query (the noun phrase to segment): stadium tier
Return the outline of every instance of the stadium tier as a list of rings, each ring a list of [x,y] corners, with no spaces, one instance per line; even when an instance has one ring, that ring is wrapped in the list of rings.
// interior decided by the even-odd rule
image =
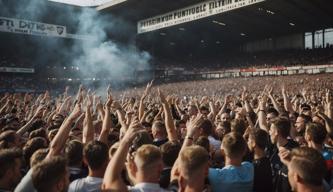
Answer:
[[[157,192],[326,192],[333,191],[333,14],[333,1],[325,0],[98,0],[0,0],[0,192],[98,192],[102,191]]]

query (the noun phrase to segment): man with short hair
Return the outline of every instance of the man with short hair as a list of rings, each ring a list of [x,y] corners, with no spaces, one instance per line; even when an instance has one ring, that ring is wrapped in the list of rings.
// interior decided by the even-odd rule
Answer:
[[[221,115],[221,121],[224,122],[230,122],[231,120],[230,113],[226,112],[225,110]]]
[[[289,150],[281,149],[280,155],[282,159],[283,163],[287,165],[289,170],[288,175],[289,183],[290,181],[292,191],[299,192],[324,192],[325,190],[323,183],[324,177],[326,172],[326,168],[324,159],[322,155],[316,150],[312,148],[306,147],[298,148],[292,150],[290,154]]]
[[[35,188],[38,192],[67,192],[68,187],[69,183],[69,172],[67,168],[67,164],[66,160],[62,157],[58,156],[53,156],[55,157],[50,157],[46,159],[32,168],[32,178],[33,184]]]
[[[207,119],[205,119],[201,124],[199,127],[200,135],[201,136],[207,137],[209,141],[209,143],[212,147],[214,151],[219,150],[221,145],[221,141],[220,141],[216,139],[212,136],[213,134],[213,125],[211,121]]]
[[[153,139],[153,144],[159,147],[168,141],[166,128],[163,122],[161,121],[155,121],[152,126],[152,131]]]
[[[80,141],[76,140],[71,140],[66,144],[65,151],[66,156],[68,163],[70,175],[70,180],[71,182],[77,179],[85,177],[87,174],[87,170],[86,172],[83,168],[82,170],[83,156],[82,154],[83,150],[83,145]]]
[[[279,112],[274,108],[268,108],[267,111],[266,119],[268,127],[270,127],[273,119],[274,119],[279,116]]]
[[[308,123],[306,126],[305,134],[305,138],[308,147],[315,149],[321,153],[324,158],[328,171],[325,178],[328,183],[329,183],[332,177],[333,163],[333,152],[325,147],[324,144],[327,135],[327,131],[326,130],[321,124],[315,123]]]
[[[224,136],[221,149],[223,154],[225,155],[225,167],[221,169],[209,169],[209,179],[213,192],[230,192],[237,191],[248,192],[252,191],[253,187],[254,169],[252,163],[248,162],[243,162],[243,157],[245,156],[247,148],[246,143],[242,136],[236,133],[232,132]]]
[[[160,175],[163,169],[162,155],[160,151],[156,146],[152,145],[143,145],[136,151],[134,157],[129,161],[128,170],[130,176],[134,181],[135,185],[133,187],[129,187],[129,191],[164,191],[159,185],[159,181]]]
[[[120,142],[119,147],[113,156],[106,169],[102,186],[102,190],[117,191],[133,191],[144,192],[167,191],[160,187],[159,182],[160,175],[162,171],[163,167],[162,154],[158,147],[149,144],[143,145],[134,152],[128,155],[126,168],[127,168],[129,176],[135,185],[127,187],[123,180],[122,175],[122,171],[125,166],[126,157],[129,151],[130,146],[132,142],[135,137],[139,132],[141,126],[137,120],[133,120],[130,124],[124,136]]]
[[[198,109],[196,105],[190,105],[188,108],[188,113],[189,117],[196,116],[198,113]]]
[[[180,153],[179,157],[177,161],[178,165],[177,166],[178,176],[177,180],[173,180],[176,178],[172,178],[174,184],[177,185],[178,183],[178,191],[188,191],[199,192],[204,191],[205,185],[205,179],[208,175],[209,163],[208,164],[209,159],[209,155],[206,149],[200,146],[194,145],[192,146],[184,147]],[[177,181],[177,183],[174,182]]]
[[[12,149],[1,149],[0,152],[0,191],[12,191],[16,186],[19,182],[21,178],[21,174],[20,170],[21,166],[21,161],[23,157],[22,152],[21,150],[14,148],[10,148]]]
[[[84,147],[83,156],[84,163],[88,165],[89,171],[89,173],[87,177],[75,180],[71,182],[69,187],[68,192],[90,192],[95,191],[93,192],[101,191],[101,185],[103,181],[103,177],[108,163],[109,162],[108,153],[108,149],[107,145],[99,141],[91,141]]]
[[[304,136],[305,129],[307,124],[311,122],[312,120],[313,119],[309,116],[304,114],[301,114],[296,118],[295,127],[297,135],[298,136]]]
[[[305,134],[305,139],[307,143],[308,147],[315,149],[320,152],[321,152],[325,160],[333,160],[333,153],[324,147],[324,143],[327,135],[327,132],[325,128],[321,125],[317,123],[308,123],[306,127]]]
[[[248,141],[248,146],[249,150],[253,153],[254,177],[253,191],[258,192],[265,192],[272,191],[273,185],[272,170],[270,162],[266,155],[265,150],[268,146],[269,140],[269,136],[266,131],[265,131],[261,129],[258,129],[250,131]]]
[[[274,181],[273,184],[273,190],[276,191],[286,192],[290,191],[290,186],[288,180],[288,168],[282,164],[282,163],[278,154],[279,152],[279,147],[283,147],[289,150],[298,147],[298,144],[294,141],[290,139],[289,138],[290,133],[291,125],[290,121],[285,118],[279,117],[272,120],[272,123],[270,127],[269,133],[271,141],[273,145],[271,150],[270,151],[270,161],[272,166],[273,176]]]
[[[170,142],[167,142],[161,146],[161,150],[164,167],[161,174],[159,184],[160,182],[160,186],[164,188],[168,188],[170,183],[170,178],[172,166],[173,166],[175,162],[178,157],[181,147],[179,143],[168,141]]]

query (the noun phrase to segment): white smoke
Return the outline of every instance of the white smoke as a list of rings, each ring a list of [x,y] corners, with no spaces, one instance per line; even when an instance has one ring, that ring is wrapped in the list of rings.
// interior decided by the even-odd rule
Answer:
[[[48,18],[54,23],[60,25],[66,25],[66,19],[78,25],[76,26],[67,26],[69,32],[81,35],[87,35],[92,37],[91,40],[72,40],[73,42],[66,44],[60,38],[58,43],[56,38],[41,38],[47,42],[35,44],[33,48],[41,50],[38,57],[43,57],[46,62],[49,55],[44,50],[48,47],[48,50],[60,50],[61,57],[59,61],[66,61],[65,65],[69,67],[74,66],[79,68],[76,75],[82,80],[95,78],[94,79],[106,80],[100,85],[105,85],[109,83],[121,83],[134,77],[135,72],[139,70],[146,70],[150,68],[149,62],[151,58],[149,53],[137,49],[134,41],[129,40],[126,44],[121,44],[110,38],[110,34],[134,36],[133,25],[128,24],[127,22],[119,18],[114,17],[109,14],[102,14],[95,9],[91,8],[83,8],[79,9],[68,6],[64,7],[64,13],[57,11],[51,15],[52,11],[47,3],[51,3],[44,0],[18,0],[16,1],[8,1],[11,7],[1,6],[0,11],[8,16],[19,18],[24,18],[48,23]],[[2,6],[6,0],[0,0]],[[90,84],[86,80],[84,84]],[[132,36],[128,39],[135,39]],[[151,77],[146,77],[148,81]],[[42,59],[36,58],[37,61]]]

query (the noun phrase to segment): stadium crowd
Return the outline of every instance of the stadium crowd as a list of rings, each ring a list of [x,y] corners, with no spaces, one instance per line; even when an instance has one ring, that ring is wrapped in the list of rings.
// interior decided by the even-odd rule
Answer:
[[[0,191],[34,192],[78,191],[186,191],[247,192],[330,191],[333,187],[333,138],[332,77],[328,75],[244,78],[178,83],[157,86],[150,82],[145,88],[114,91],[109,87],[103,91],[94,92],[81,85],[77,91],[67,86],[62,94],[54,95],[47,91],[42,94],[20,93],[2,94],[0,101]]]
[[[218,70],[231,69],[248,68],[252,67],[257,68],[261,68],[281,66],[291,66],[310,65],[314,65],[327,64],[332,63],[333,59],[333,47],[325,47],[327,48],[310,49],[300,50],[296,49],[286,50],[264,51],[252,53],[245,53],[241,52],[220,54],[218,57],[207,57],[203,58],[200,54],[196,57],[191,55],[187,57],[179,57],[170,62],[170,59],[167,59],[158,61],[159,66],[163,67],[170,68],[170,66],[177,67],[182,67],[190,69],[201,70],[210,70],[214,69]]]

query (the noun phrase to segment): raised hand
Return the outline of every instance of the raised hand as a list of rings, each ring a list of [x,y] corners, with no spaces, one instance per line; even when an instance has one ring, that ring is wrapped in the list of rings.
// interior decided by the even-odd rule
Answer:
[[[203,120],[203,115],[199,113],[197,116],[190,117],[192,118],[186,123],[187,131],[187,136],[192,137],[194,136],[199,127],[202,123],[204,119]]]
[[[118,110],[122,109],[122,107],[119,102],[115,101],[113,101],[111,105],[111,108]]]
[[[81,104],[76,104],[73,110],[69,116],[69,118],[73,119],[77,119],[81,114],[82,112],[81,108]]]
[[[245,102],[247,100],[248,96],[247,90],[245,86],[243,86],[243,91],[241,97],[242,101]]]
[[[326,89],[325,94],[325,98],[326,104],[327,104],[331,103],[332,99],[331,96],[332,98],[331,93],[329,89]]]
[[[161,103],[165,104],[166,102],[167,104],[167,101],[163,93],[159,88],[158,90],[158,95],[160,99]]]
[[[269,87],[268,89],[267,87],[267,94],[270,98],[272,95],[273,91],[273,87]]]
[[[35,112],[34,116],[33,114],[33,119],[41,118],[43,113],[45,109],[45,107],[43,106],[39,106]]]
[[[109,98],[112,94],[111,84],[109,84],[107,88],[107,95]]]
[[[87,109],[91,109],[91,108],[93,105],[93,95],[88,95],[87,98],[87,107],[86,105]]]
[[[148,83],[142,96],[142,98],[144,98],[150,93],[152,86],[154,80],[152,80],[152,81]]]
[[[281,88],[282,94],[282,95],[286,95],[286,93],[285,84],[283,84]]]
[[[267,96],[263,95],[265,96],[260,96],[259,99],[259,105],[258,103],[259,110],[265,110],[265,106],[267,101]]]
[[[286,165],[288,165],[291,159],[291,154],[290,156],[291,151],[283,147],[279,147],[279,156],[281,160],[282,163]]]
[[[141,126],[140,122],[136,119],[138,118],[132,118],[132,119],[129,125],[127,130],[124,135],[122,139],[122,141],[128,142],[132,142],[135,137],[139,131],[140,132],[142,129],[141,130]]]

